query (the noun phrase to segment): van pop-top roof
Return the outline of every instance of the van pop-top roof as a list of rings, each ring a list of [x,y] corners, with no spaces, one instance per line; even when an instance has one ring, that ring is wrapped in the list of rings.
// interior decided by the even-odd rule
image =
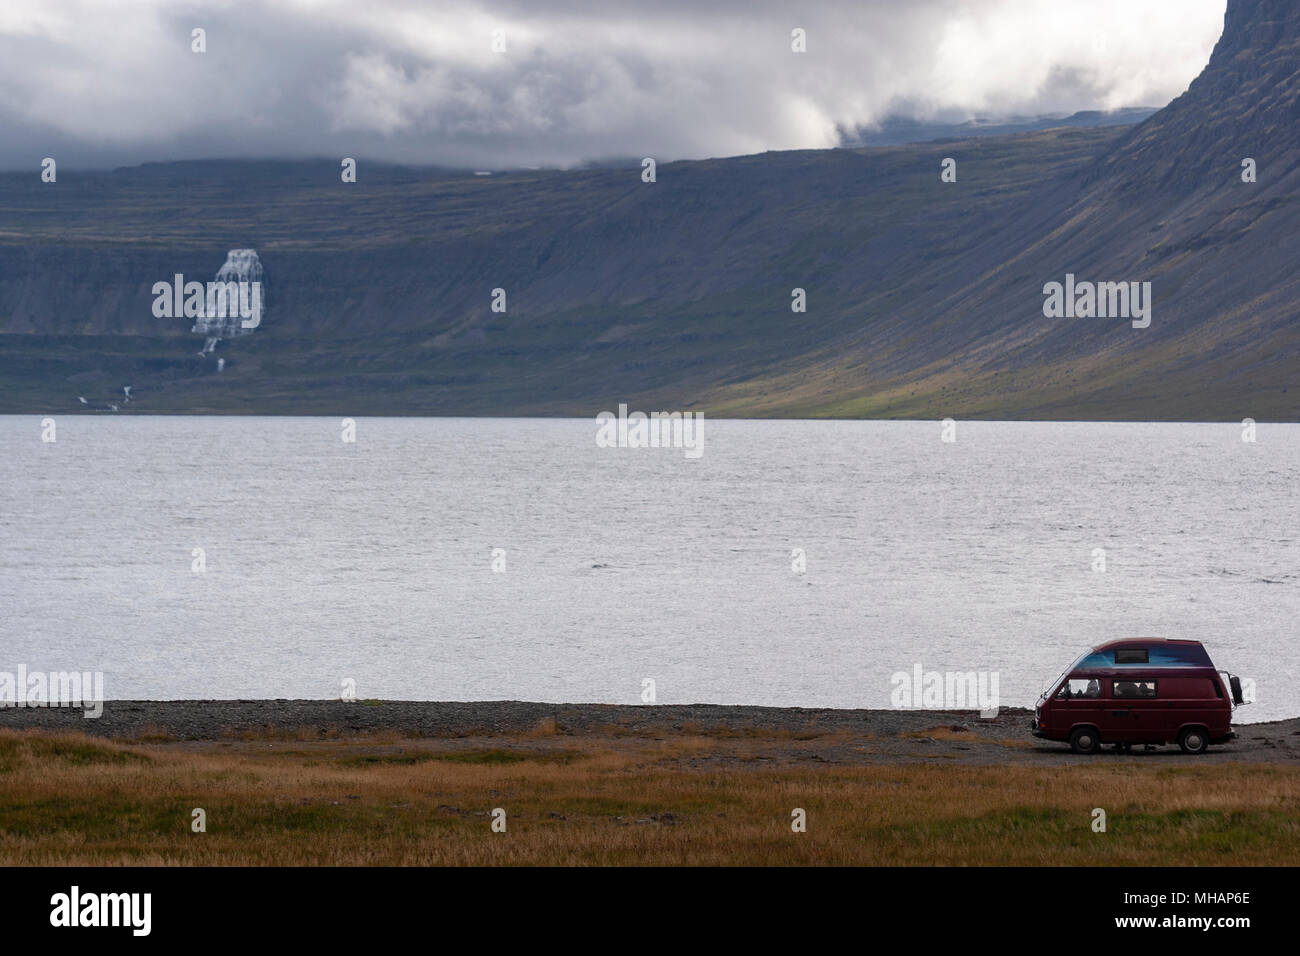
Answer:
[[[1209,655],[1199,641],[1155,638],[1133,638],[1108,642],[1094,647],[1091,652],[1083,656],[1073,667],[1081,669],[1104,669],[1130,667],[1213,668]]]

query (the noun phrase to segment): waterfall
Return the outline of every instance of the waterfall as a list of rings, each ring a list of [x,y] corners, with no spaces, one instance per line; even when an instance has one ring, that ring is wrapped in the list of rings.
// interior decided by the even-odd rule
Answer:
[[[210,354],[222,338],[233,337],[249,333],[254,330],[242,326],[242,320],[249,312],[252,294],[261,294],[264,300],[264,270],[257,252],[252,249],[233,249],[228,252],[226,261],[217,272],[213,283],[209,283],[207,313],[197,318],[191,332],[207,336],[202,354]],[[224,310],[216,308],[212,289],[217,284],[227,287],[232,293],[226,300],[228,307]],[[257,301],[258,310],[261,315],[264,301]],[[259,283],[255,289],[251,283]]]

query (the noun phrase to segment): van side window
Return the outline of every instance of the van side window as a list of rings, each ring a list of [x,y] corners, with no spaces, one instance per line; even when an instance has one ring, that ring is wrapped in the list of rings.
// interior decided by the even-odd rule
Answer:
[[[1096,679],[1071,679],[1065,682],[1057,695],[1057,699],[1080,698],[1097,698],[1101,696],[1100,682]]]
[[[1124,664],[1145,664],[1149,663],[1149,652],[1147,648],[1117,648],[1115,651],[1115,662],[1117,665]]]
[[[1112,697],[1117,698],[1137,699],[1148,698],[1153,698],[1157,697],[1156,681],[1130,680],[1114,680],[1112,688]]]

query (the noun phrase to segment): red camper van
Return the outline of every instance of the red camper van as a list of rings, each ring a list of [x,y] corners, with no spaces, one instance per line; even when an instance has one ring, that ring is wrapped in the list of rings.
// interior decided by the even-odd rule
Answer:
[[[1230,726],[1234,705],[1244,703],[1239,678],[1218,673],[1201,643],[1191,640],[1127,639],[1102,644],[1081,655],[1039,698],[1031,728],[1034,736],[1069,743],[1076,753],[1094,753],[1104,744],[1113,744],[1119,750],[1129,750],[1133,744],[1179,744],[1185,753],[1203,753],[1211,743],[1223,743],[1235,736]]]

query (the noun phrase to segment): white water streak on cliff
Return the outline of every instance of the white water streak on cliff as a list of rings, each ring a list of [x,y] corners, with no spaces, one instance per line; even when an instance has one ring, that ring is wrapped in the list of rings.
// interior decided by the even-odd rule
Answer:
[[[257,252],[252,249],[233,249],[228,252],[227,260],[217,272],[214,281],[218,283],[239,283],[240,298],[232,304],[242,307],[215,310],[209,301],[207,314],[196,319],[192,332],[210,337],[203,348],[204,353],[212,352],[220,339],[250,333],[252,329],[243,327],[240,312],[249,310],[241,308],[252,304],[246,298],[254,294],[262,296],[264,271]],[[255,288],[251,283],[259,283]],[[262,303],[258,303],[259,312]]]

